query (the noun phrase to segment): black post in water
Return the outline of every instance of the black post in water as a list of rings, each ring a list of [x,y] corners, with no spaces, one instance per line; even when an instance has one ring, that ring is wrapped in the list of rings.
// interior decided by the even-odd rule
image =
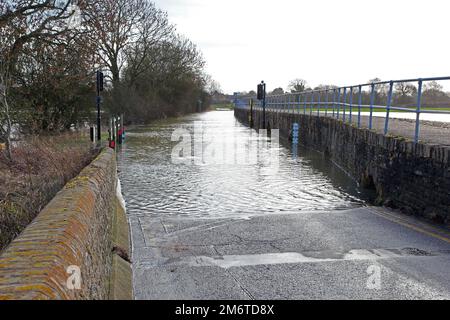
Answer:
[[[101,141],[101,98],[100,94],[104,89],[104,76],[102,72],[101,71],[97,71],[97,79],[96,83],[97,91],[97,96],[96,100],[97,104],[97,123],[98,137],[98,141]]]
[[[257,95],[257,99],[261,101],[262,101],[263,111],[263,129],[266,129],[266,85],[264,81],[262,81],[261,84],[258,85]]]

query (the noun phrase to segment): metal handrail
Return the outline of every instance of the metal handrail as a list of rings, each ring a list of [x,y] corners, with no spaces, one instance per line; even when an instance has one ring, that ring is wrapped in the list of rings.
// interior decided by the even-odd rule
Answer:
[[[415,143],[419,143],[420,133],[420,114],[450,114],[450,111],[442,110],[436,110],[438,107],[432,110],[425,110],[422,108],[423,92],[423,84],[427,82],[450,80],[450,76],[447,77],[436,77],[396,80],[374,82],[350,86],[312,90],[276,95],[267,95],[267,101],[266,110],[271,110],[275,112],[296,112],[306,114],[308,109],[310,115],[314,115],[314,109],[317,109],[317,116],[322,116],[324,112],[326,116],[331,116],[344,121],[352,123],[354,118],[355,110],[358,115],[357,125],[359,129],[361,126],[361,109],[369,109],[370,113],[369,118],[369,129],[373,129],[373,111],[381,109],[385,109],[386,113],[384,133],[388,134],[389,131],[390,111],[403,111],[412,113],[416,113],[416,123],[414,139]],[[417,102],[414,108],[402,107],[393,106],[394,90],[394,85],[400,83],[410,83],[415,81],[418,85],[417,94]],[[378,85],[389,85],[388,89],[386,105],[379,105],[375,104]],[[363,95],[370,93],[370,105],[363,104],[362,99]],[[370,87],[370,91],[363,94],[364,87]],[[326,102],[322,100],[322,93],[325,93]],[[256,108],[262,108],[262,106],[255,105]],[[356,95],[357,99],[353,99]]]

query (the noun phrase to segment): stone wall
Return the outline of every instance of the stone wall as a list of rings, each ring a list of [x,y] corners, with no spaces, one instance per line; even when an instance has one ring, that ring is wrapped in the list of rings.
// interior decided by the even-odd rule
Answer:
[[[61,191],[26,229],[0,256],[0,299],[28,300],[33,299],[108,299],[111,295],[114,253],[115,245],[114,232],[117,210],[117,170],[114,150],[107,149]],[[80,267],[81,285],[79,290],[67,284],[71,267]],[[121,250],[128,251],[129,247]]]
[[[378,195],[377,204],[384,205],[399,209],[406,213],[422,216],[440,223],[450,224],[450,146],[423,144],[416,144],[400,137],[387,136],[365,129],[360,129],[336,119],[298,114],[276,113],[267,112],[266,117],[266,126],[275,129],[279,129],[282,136],[289,136],[293,123],[300,123],[300,143],[321,152],[341,166],[365,187],[376,189]],[[235,114],[240,121],[248,125],[251,118],[248,110],[236,109]],[[262,111],[253,111],[253,121],[256,129],[262,128]]]

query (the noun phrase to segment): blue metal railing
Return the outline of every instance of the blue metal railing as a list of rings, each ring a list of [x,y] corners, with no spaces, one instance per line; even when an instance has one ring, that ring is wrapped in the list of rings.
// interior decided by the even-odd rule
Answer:
[[[421,114],[450,114],[450,111],[442,110],[438,110],[424,109],[422,105],[424,96],[424,85],[429,82],[450,80],[450,77],[436,77],[432,78],[424,78],[384,81],[375,82],[343,87],[337,87],[278,95],[267,95],[266,110],[274,112],[285,112],[309,114],[313,117],[315,108],[317,110],[316,116],[332,117],[355,125],[355,116],[357,116],[356,124],[360,129],[362,126],[362,109],[369,109],[368,128],[372,130],[374,114],[375,110],[382,110],[386,111],[384,129],[384,133],[388,135],[391,116],[391,111],[410,112],[416,114],[414,139],[415,143],[419,142]],[[414,95],[417,94],[417,100],[406,105],[415,104],[414,107],[394,106],[395,84],[409,84],[414,82]],[[237,108],[248,108],[248,100],[244,104],[241,100]],[[376,103],[379,98],[385,98],[386,102],[384,105]],[[262,109],[262,104],[256,101],[255,106],[256,109]],[[446,97],[448,101],[447,107],[450,107],[450,97]],[[363,104],[366,97],[369,104]],[[383,87],[388,92],[382,92]],[[368,91],[363,90],[368,87]],[[414,97],[411,94],[409,98]]]

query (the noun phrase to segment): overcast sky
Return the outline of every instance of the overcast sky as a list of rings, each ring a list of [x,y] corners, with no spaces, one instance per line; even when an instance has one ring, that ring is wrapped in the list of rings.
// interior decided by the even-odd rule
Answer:
[[[364,82],[375,77],[385,80],[450,75],[450,1],[446,0],[306,0],[155,0],[156,5],[169,13],[170,20],[176,25],[179,32],[185,35],[199,46],[207,62],[207,70],[221,85],[225,92],[253,90],[261,80],[267,81],[269,90],[278,87],[286,88],[289,81],[295,78],[305,78],[312,87],[321,84],[350,85]],[[448,89],[450,84],[441,83]]]

